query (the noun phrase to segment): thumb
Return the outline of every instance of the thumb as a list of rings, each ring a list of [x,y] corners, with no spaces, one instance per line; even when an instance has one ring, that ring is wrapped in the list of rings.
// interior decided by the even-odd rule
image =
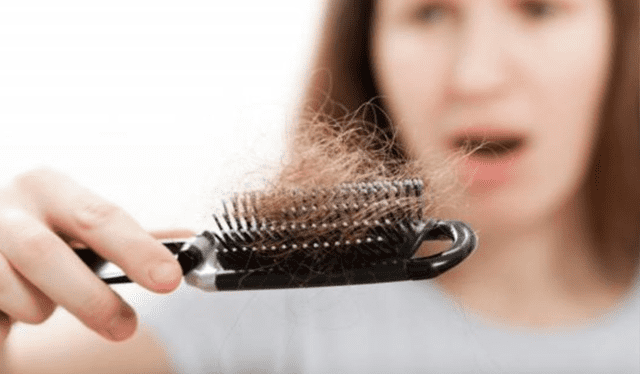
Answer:
[[[154,238],[158,239],[162,239],[185,238],[192,237],[197,234],[191,230],[187,229],[166,229],[164,230],[154,230],[149,232]]]

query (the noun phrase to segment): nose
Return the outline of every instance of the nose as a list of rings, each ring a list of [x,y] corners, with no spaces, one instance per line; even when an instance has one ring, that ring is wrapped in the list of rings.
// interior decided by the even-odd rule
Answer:
[[[485,11],[478,11],[473,14],[468,14],[462,23],[458,36],[458,49],[454,59],[451,83],[452,94],[460,99],[484,99],[498,93],[503,86],[506,78],[506,62],[503,43],[506,36],[503,29],[495,16]]]

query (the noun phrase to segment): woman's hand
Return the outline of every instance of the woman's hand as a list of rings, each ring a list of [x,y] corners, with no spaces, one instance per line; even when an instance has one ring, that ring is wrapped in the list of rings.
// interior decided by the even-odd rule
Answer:
[[[74,253],[68,243],[78,242],[90,247],[103,257],[120,266],[133,281],[152,291],[163,293],[172,291],[179,285],[182,274],[179,264],[162,244],[141,228],[137,222],[120,208],[92,193],[64,175],[48,169],[39,169],[17,176],[10,185],[0,190],[0,347],[5,340],[12,322],[18,321],[35,324],[45,321],[52,313],[57,305],[61,305],[88,327],[110,340],[119,341],[132,336],[137,324],[134,311],[106,284],[95,275]],[[187,232],[164,232],[158,236],[168,236]]]

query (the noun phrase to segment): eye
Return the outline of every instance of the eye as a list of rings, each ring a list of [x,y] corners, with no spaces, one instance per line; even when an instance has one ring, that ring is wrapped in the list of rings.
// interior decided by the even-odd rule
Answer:
[[[438,3],[432,3],[423,5],[418,8],[415,13],[415,18],[420,21],[430,23],[434,23],[440,21],[445,18],[449,9],[442,4]]]
[[[556,6],[547,1],[540,1],[532,0],[530,1],[523,1],[519,3],[519,7],[528,18],[537,19],[541,19],[548,18],[554,15],[558,9]]]

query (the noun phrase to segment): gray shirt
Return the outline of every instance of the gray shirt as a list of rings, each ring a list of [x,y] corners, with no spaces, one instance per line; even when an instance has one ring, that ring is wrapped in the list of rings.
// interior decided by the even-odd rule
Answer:
[[[177,371],[187,373],[582,373],[640,373],[640,292],[639,281],[620,304],[587,326],[550,332],[503,327],[493,324],[465,311],[432,281],[410,281],[374,285],[282,290],[205,293],[185,284],[173,295],[158,298],[139,309],[142,320],[154,327],[166,346]]]

